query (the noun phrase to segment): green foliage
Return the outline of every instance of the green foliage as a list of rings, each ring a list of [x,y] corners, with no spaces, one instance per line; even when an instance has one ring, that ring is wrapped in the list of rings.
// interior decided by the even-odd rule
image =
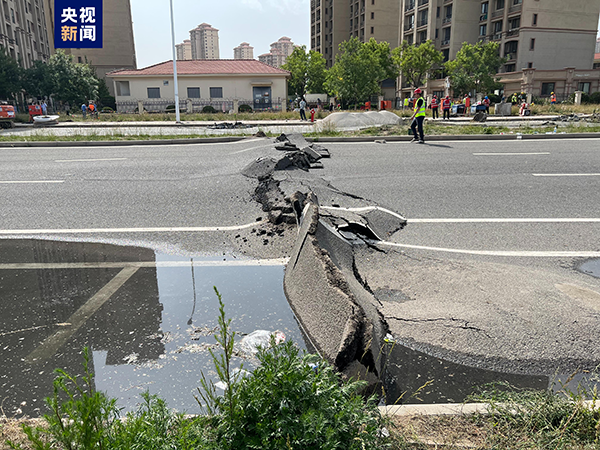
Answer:
[[[451,84],[455,94],[461,96],[473,91],[482,92],[491,92],[500,87],[499,83],[497,82],[496,75],[501,65],[505,63],[507,59],[499,57],[499,44],[494,42],[484,44],[480,42],[475,44],[469,44],[465,42],[457,54],[455,59],[446,63],[446,69],[450,75]]]
[[[399,67],[400,71],[410,85],[416,88],[422,85],[432,75],[433,71],[443,63],[444,58],[442,53],[436,50],[433,41],[429,40],[418,46],[410,44],[406,41],[403,41],[401,46],[396,48],[392,52],[393,62]]]
[[[251,106],[246,104],[243,104],[239,106],[238,111],[241,113],[252,113],[253,111],[252,107]]]
[[[589,97],[588,103],[591,104],[600,104],[600,91],[598,92],[592,93]]]
[[[169,113],[175,113],[176,107],[176,105],[175,104],[171,104],[166,107],[166,112]]]
[[[68,450],[85,449],[106,449],[109,436],[109,430],[118,417],[118,411],[115,399],[108,399],[103,393],[95,391],[94,386],[93,374],[89,371],[89,353],[87,348],[84,348],[84,374],[82,378],[83,385],[77,378],[59,369],[55,370],[58,375],[54,381],[54,393],[52,397],[47,397],[46,402],[51,412],[43,416],[48,428],[23,426],[23,430],[33,445],[34,450],[48,450],[55,447],[50,443],[56,442],[63,448]]]
[[[516,442],[518,438],[524,437],[523,444],[528,444],[527,448],[550,448],[554,449],[571,448],[569,445],[591,443],[600,444],[600,410],[586,406],[583,402],[586,398],[590,398],[596,404],[598,397],[596,388],[590,392],[580,386],[576,392],[563,389],[563,392],[557,394],[551,390],[537,391],[520,390],[505,383],[487,385],[482,392],[473,398],[478,401],[488,402],[497,433],[493,437],[501,445],[493,448],[505,448],[501,442],[506,439]]]
[[[300,97],[304,96],[307,92],[314,93],[322,93],[326,75],[326,63],[322,54],[312,50],[306,52],[306,45],[300,47],[296,47],[288,58],[286,63],[281,67],[285,70],[287,70],[291,73],[291,77],[288,82],[288,91]]]
[[[55,54],[51,56],[48,62],[49,73],[52,81],[52,93],[55,100],[66,102],[76,105],[89,100],[96,100],[98,95],[98,86],[99,82],[92,67],[87,64],[74,63],[72,56],[65,54],[62,50],[58,50]]]
[[[21,82],[22,72],[18,65],[2,46],[0,49],[0,99],[11,99],[21,89]]]
[[[100,107],[103,107],[103,112],[105,107],[109,107],[113,110],[116,110],[116,101],[115,97],[111,95],[109,91],[105,80],[102,78],[99,79],[98,90],[98,103]]]
[[[337,56],[335,64],[327,73],[325,87],[328,92],[342,99],[346,104],[350,104],[367,101],[374,95],[381,93],[380,82],[396,73],[389,55],[389,43],[378,43],[373,39],[364,45],[358,38],[354,37],[340,44],[340,52]]]
[[[217,112],[215,108],[210,105],[203,106],[202,113],[207,114],[213,114]]]

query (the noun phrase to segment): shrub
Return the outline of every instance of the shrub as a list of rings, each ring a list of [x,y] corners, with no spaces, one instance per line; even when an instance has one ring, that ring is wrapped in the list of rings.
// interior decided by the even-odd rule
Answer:
[[[209,114],[213,114],[217,112],[215,108],[210,105],[203,106],[202,113]]]
[[[598,92],[592,93],[588,98],[588,102],[586,103],[593,104],[600,104],[600,91]]]
[[[250,105],[244,104],[239,106],[238,111],[241,113],[252,113],[253,111],[252,107]]]
[[[175,104],[171,104],[166,107],[166,112],[169,113],[174,113],[176,108]]]

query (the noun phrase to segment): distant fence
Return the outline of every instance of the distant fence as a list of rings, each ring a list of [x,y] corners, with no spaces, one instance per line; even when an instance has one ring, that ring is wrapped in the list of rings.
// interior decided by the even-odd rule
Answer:
[[[124,101],[120,100],[116,101],[118,113],[138,113],[141,103],[143,106],[143,110],[149,113],[165,113],[168,109],[172,110],[175,105],[175,99],[145,99],[141,100],[130,100]],[[183,113],[200,113],[205,107],[210,106],[218,112],[229,112],[234,110],[234,105],[235,99],[225,99],[221,100],[214,99],[210,100],[202,99],[180,99],[179,104],[180,111]],[[280,98],[277,102],[255,104],[253,100],[244,100],[240,99],[237,106],[247,105],[251,107],[253,111],[281,111],[284,106]]]

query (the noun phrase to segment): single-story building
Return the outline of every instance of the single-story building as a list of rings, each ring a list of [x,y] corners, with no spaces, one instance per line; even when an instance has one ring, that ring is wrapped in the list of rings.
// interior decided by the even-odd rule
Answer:
[[[291,76],[288,71],[272,67],[256,60],[177,60],[178,88],[181,111],[200,112],[204,107],[209,105],[220,111],[230,111],[241,105],[249,105],[254,110],[285,110],[287,97],[287,79]],[[113,80],[116,97],[117,111],[128,113],[137,111],[141,103],[147,112],[164,112],[168,106],[175,103],[173,68],[173,61],[169,61],[136,70],[122,70],[111,72],[106,76]]]

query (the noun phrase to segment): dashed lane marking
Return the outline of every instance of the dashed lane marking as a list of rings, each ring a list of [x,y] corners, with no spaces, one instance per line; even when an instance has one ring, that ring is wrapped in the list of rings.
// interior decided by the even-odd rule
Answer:
[[[11,181],[0,181],[0,184],[58,184],[63,183],[66,181],[64,180],[13,180]]]
[[[600,223],[600,218],[443,218],[439,219],[431,218],[425,219],[407,219],[409,224],[430,223]]]
[[[550,174],[531,174],[535,177],[585,177],[596,176],[600,176],[600,173],[581,173],[575,174],[577,173],[569,174],[560,174],[558,173],[554,174],[548,173]]]
[[[61,160],[56,160],[54,161],[58,163],[77,162],[91,162],[112,161],[123,161],[128,159],[126,158],[107,158],[103,159],[81,159]]]
[[[538,155],[550,155],[550,152],[539,152],[517,153],[519,152],[509,153],[498,152],[496,153],[473,153],[474,156],[517,156]]]

